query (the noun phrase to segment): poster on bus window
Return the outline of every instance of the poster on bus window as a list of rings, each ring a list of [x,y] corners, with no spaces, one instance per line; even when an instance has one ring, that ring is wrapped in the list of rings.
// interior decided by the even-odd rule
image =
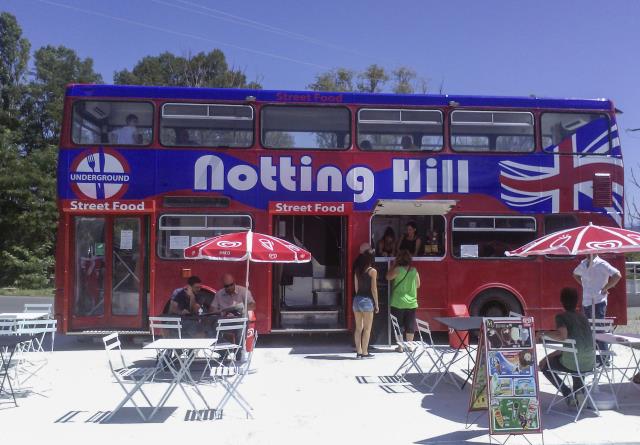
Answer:
[[[486,374],[490,435],[539,433],[542,431],[540,421],[539,390],[537,378],[537,366],[534,336],[534,324],[532,316],[519,318],[485,319],[482,332],[486,357],[485,370]]]

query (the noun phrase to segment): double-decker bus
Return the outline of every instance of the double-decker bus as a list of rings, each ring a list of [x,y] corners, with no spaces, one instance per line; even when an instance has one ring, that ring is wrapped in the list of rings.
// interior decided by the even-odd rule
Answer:
[[[257,327],[260,332],[338,331],[351,329],[352,264],[365,241],[377,248],[382,309],[376,320],[378,342],[384,334],[389,289],[383,274],[408,226],[415,227],[419,242],[412,243],[413,263],[421,275],[418,316],[443,329],[433,318],[449,313],[453,305],[464,305],[471,314],[498,316],[513,311],[533,315],[539,327],[550,328],[559,308],[559,289],[576,285],[571,275],[580,258],[568,257],[507,258],[504,253],[547,233],[582,224],[622,225],[623,219],[623,168],[614,107],[610,100],[432,95],[407,95],[93,85],[70,85],[66,92],[58,171],[59,225],[57,237],[56,314],[63,332],[145,331],[148,317],[164,313],[172,291],[195,274],[213,289],[221,287],[221,274],[229,271],[242,284],[245,271],[241,264],[184,259],[183,249],[210,236],[249,229],[286,238],[313,253],[311,264],[252,264],[251,287],[257,303]],[[627,319],[624,280],[610,293],[609,312],[623,324]],[[624,270],[622,256],[607,256],[620,270]]]

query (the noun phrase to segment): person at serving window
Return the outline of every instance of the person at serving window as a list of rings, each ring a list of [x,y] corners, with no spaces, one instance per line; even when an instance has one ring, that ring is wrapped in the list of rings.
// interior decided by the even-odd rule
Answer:
[[[391,257],[395,257],[397,240],[396,239],[395,233],[392,227],[387,226],[382,237],[378,242],[376,246],[376,253],[378,256]]]
[[[224,316],[230,316],[245,313],[244,303],[246,297],[247,305],[247,310],[255,310],[256,306],[255,301],[250,291],[244,287],[236,284],[233,275],[229,273],[225,273],[222,278],[223,288],[218,291],[215,296],[210,307],[213,312],[219,312]]]
[[[397,252],[404,250],[408,251],[412,257],[418,256],[422,246],[422,242],[421,238],[417,236],[417,224],[413,221],[409,221],[406,225],[406,232],[402,236],[399,241],[396,251]]]

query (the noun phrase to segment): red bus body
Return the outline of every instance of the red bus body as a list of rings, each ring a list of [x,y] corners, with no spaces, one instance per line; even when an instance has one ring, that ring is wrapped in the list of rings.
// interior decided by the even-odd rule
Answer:
[[[203,237],[249,224],[255,231],[302,240],[318,259],[306,268],[252,263],[250,286],[255,300],[258,332],[338,331],[352,329],[353,280],[351,266],[364,242],[377,243],[385,226],[395,227],[397,239],[408,220],[418,220],[425,254],[413,259],[421,278],[418,316],[443,329],[433,318],[445,315],[452,304],[465,304],[473,314],[497,315],[513,309],[535,317],[539,329],[553,328],[555,314],[560,311],[559,292],[563,286],[578,286],[571,274],[581,258],[504,259],[503,250],[545,234],[555,224],[586,224],[619,225],[623,220],[622,163],[612,102],[606,101],[450,96],[421,96],[73,85],[67,90],[58,169],[59,213],[56,273],[56,316],[63,332],[147,330],[147,318],[162,313],[173,290],[195,274],[213,289],[221,287],[221,274],[230,271],[239,283],[244,283],[244,264],[179,259],[179,250]],[[295,106],[312,116],[315,108],[334,107],[348,115],[348,126],[325,139],[346,141],[339,150],[264,148],[268,131],[262,120],[272,118],[266,108]],[[165,104],[243,105],[233,117],[252,123],[242,136],[253,140],[244,148],[163,145],[161,138],[176,133],[191,117],[170,118]],[[393,145],[396,125],[413,125],[409,119],[421,119],[424,129],[441,127],[441,135],[412,133],[424,149],[367,150],[362,138],[367,124],[372,138]],[[117,111],[120,103],[130,103],[140,120],[148,119],[147,143],[129,145],[110,140],[113,127],[125,127],[126,112]],[[430,110],[443,119],[433,124],[433,117],[365,119],[362,110]],[[587,131],[574,130],[562,113],[576,118],[576,127],[606,125],[606,149],[592,153]],[[608,314],[626,324],[625,279],[610,292]],[[500,118],[531,132],[526,137],[507,132],[506,142],[491,142],[494,128],[501,129]],[[474,144],[528,144],[530,138],[531,150],[473,149]],[[551,149],[545,127],[575,131]],[[624,257],[609,254],[605,257],[624,274]],[[297,130],[270,124],[278,131],[295,139]],[[325,129],[302,137],[314,142],[322,139]],[[483,127],[469,136],[453,134],[475,126]],[[381,276],[381,298],[386,299],[388,291]],[[388,259],[377,257],[383,275]],[[454,114],[470,110],[481,114]],[[192,122],[191,134],[200,134]]]

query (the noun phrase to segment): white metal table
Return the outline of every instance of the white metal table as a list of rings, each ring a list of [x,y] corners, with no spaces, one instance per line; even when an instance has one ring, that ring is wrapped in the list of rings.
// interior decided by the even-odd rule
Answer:
[[[620,384],[627,378],[633,378],[634,375],[640,372],[640,334],[616,333],[599,333],[595,335],[595,340],[611,345],[619,345],[628,347],[631,352],[631,355],[625,366],[615,366],[615,370],[619,371],[621,374]],[[628,375],[629,371],[632,374]]]
[[[179,339],[158,339],[149,344],[144,346],[143,349],[155,350],[159,352],[158,369],[166,368],[170,371],[173,377],[168,388],[163,395],[154,410],[149,417],[150,420],[162,406],[163,407],[177,386],[181,388],[187,399],[195,412],[199,412],[183,384],[184,383],[191,384],[195,392],[203,401],[207,409],[211,409],[202,393],[200,391],[190,372],[190,367],[196,357],[198,351],[205,350],[209,350],[215,344],[215,340],[198,338],[190,339]]]
[[[14,320],[23,321],[43,319],[48,318],[50,314],[49,312],[7,312],[5,313],[0,313],[0,320]]]

